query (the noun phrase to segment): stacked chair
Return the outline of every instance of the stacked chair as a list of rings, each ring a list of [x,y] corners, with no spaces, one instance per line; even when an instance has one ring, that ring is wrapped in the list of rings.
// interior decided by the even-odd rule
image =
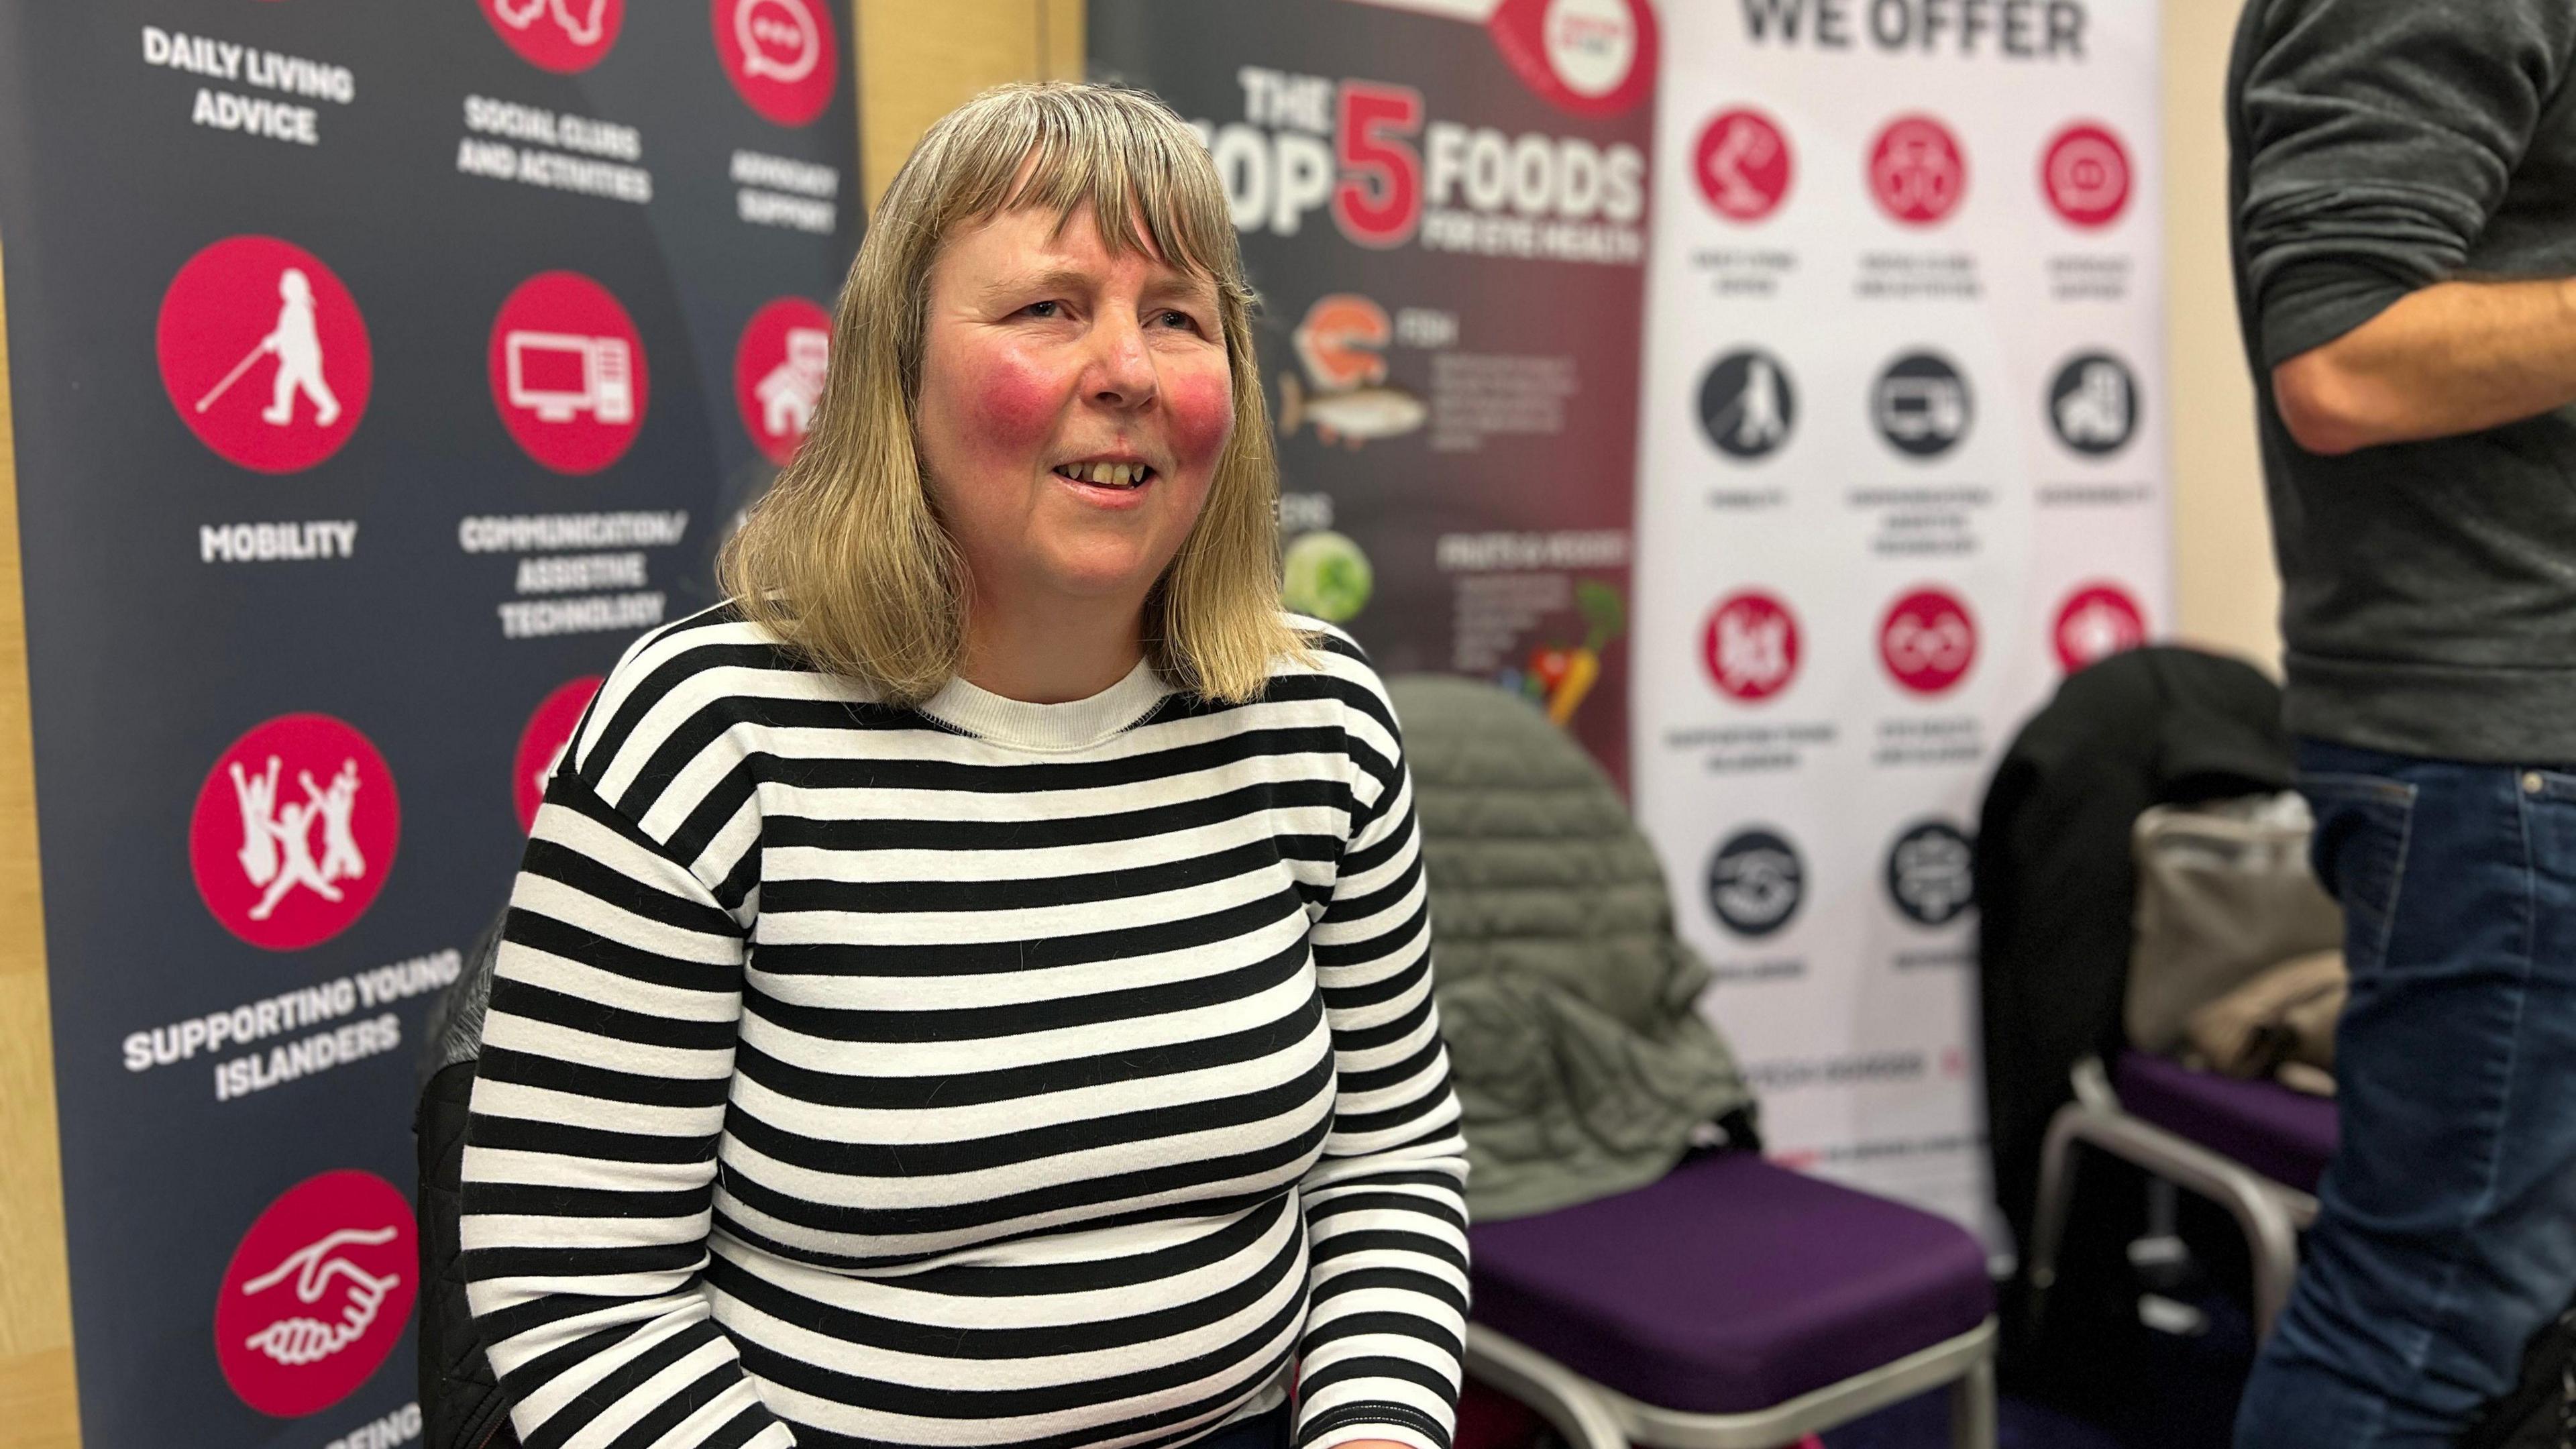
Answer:
[[[1501,690],[1448,676],[1391,680],[1412,769],[1429,883],[1441,1006],[1468,1120],[1473,1301],[1465,1351],[1470,1374],[1536,1409],[1580,1449],[1770,1449],[1946,1384],[1956,1449],[1991,1449],[1996,1441],[1994,1296],[1981,1246],[1947,1220],[1783,1169],[1760,1157],[1744,1082],[1694,1004],[1710,975],[1675,938],[1662,870],[1601,768],[1534,709]]]
[[[2297,1236],[2316,1216],[2315,1188],[2336,1145],[2337,1115],[2333,1101],[2293,1091],[2268,1081],[2242,1081],[2194,1070],[2142,1052],[2123,1050],[2107,1074],[2098,1058],[2085,1058],[2072,1073],[2073,1098],[2055,1114],[2044,1142],[2028,1272],[2036,1315],[2056,1280],[2059,1251],[2074,1198],[2074,1146],[2098,1149],[2227,1207],[2245,1233],[2252,1267],[2256,1334],[2266,1336],[2286,1304],[2298,1261]]]
[[[2277,687],[2247,663],[2184,648],[2147,648],[2112,657],[2072,676],[2012,742],[1987,792],[1976,846],[1987,1083],[1997,1199],[2019,1236],[2030,1319],[2036,1321],[2068,1255],[2070,1223],[2089,1239],[2076,1256],[2102,1266],[2142,1224],[2134,1203],[2097,1194],[2078,1212],[2076,1146],[2090,1147],[2225,1206],[2243,1229],[2252,1261],[2256,1331],[2267,1332],[2286,1300],[2297,1261],[2297,1232],[2315,1217],[2314,1190],[2334,1149],[2337,1117],[2331,1100],[2188,1068],[2129,1048],[2122,1023],[2136,898],[2131,826],[2148,807],[2272,792],[2290,787],[2295,770]]]

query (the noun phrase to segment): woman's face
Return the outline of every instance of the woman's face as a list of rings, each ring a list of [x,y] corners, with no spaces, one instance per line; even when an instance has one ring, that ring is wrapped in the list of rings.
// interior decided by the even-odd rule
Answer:
[[[932,497],[973,578],[977,609],[1029,610],[1083,604],[1138,608],[1196,521],[1233,421],[1230,372],[1212,283],[1140,251],[1114,257],[1085,208],[1058,229],[1052,211],[1007,211],[951,238],[931,271],[916,428]]]

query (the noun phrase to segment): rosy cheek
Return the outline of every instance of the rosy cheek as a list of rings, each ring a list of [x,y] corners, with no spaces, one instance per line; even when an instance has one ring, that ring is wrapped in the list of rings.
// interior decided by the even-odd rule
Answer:
[[[1170,426],[1170,441],[1177,459],[1211,466],[1230,434],[1234,417],[1229,374],[1222,367],[1164,380]]]
[[[961,378],[963,411],[972,450],[988,455],[1024,455],[1040,449],[1052,435],[1066,395],[1065,380],[1053,371],[1004,349],[974,359]]]

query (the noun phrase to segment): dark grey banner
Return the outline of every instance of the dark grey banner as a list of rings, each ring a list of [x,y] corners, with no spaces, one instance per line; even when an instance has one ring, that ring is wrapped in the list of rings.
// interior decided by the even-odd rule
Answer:
[[[712,602],[711,548],[801,438],[820,386],[831,298],[861,228],[849,11],[825,0],[410,0],[0,0],[0,202],[51,994],[83,1435],[91,1446],[387,1446],[417,1434],[409,1319],[418,1292],[409,1131],[425,1011],[504,896],[536,787],[596,680],[636,632]]]

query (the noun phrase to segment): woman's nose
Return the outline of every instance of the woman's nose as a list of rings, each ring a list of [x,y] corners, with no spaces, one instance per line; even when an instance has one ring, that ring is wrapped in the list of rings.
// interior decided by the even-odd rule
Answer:
[[[1092,392],[1095,400],[1110,406],[1136,408],[1153,401],[1158,387],[1157,371],[1141,325],[1133,319],[1103,320],[1095,332],[1094,381]]]

